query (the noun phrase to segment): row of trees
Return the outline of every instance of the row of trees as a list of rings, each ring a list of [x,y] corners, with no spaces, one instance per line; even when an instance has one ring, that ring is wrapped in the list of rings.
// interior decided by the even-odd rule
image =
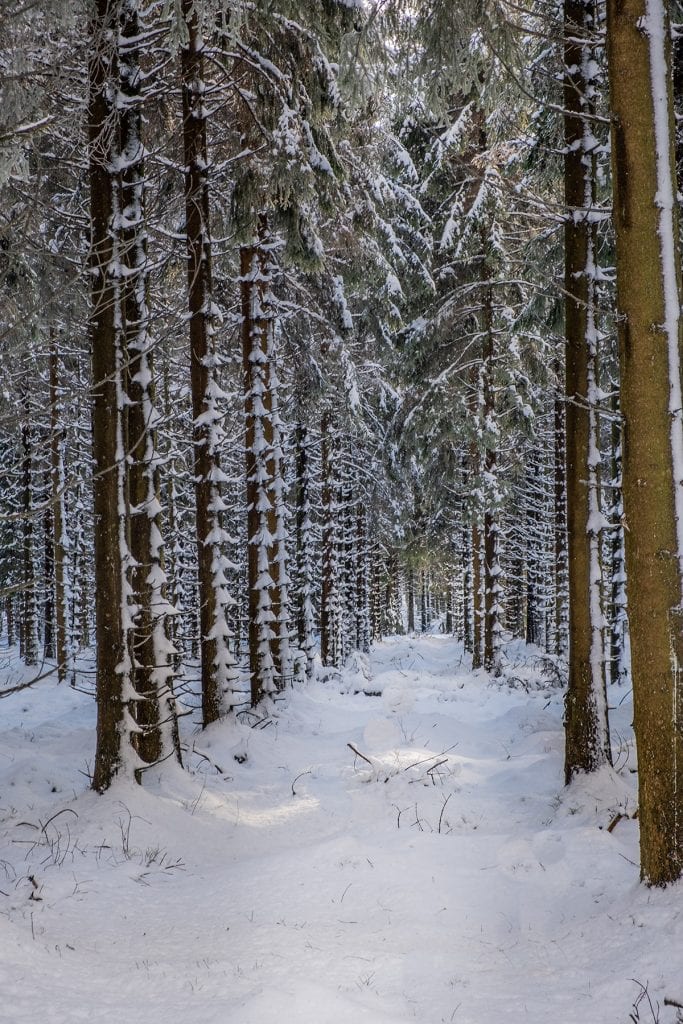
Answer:
[[[383,633],[439,620],[471,650],[474,666],[504,672],[506,636],[523,637],[568,666],[566,779],[610,762],[606,685],[629,677],[626,570],[640,772],[643,877],[658,885],[680,875],[679,807],[680,481],[679,269],[668,10],[663,0],[621,3],[566,0],[561,18],[552,4],[367,5],[337,2],[222,5],[189,1],[93,0],[65,8],[55,3],[3,13],[0,256],[4,390],[2,457],[4,627],[28,664],[55,657],[61,678],[73,678],[80,649],[97,650],[98,741],[93,785],[102,792],[118,774],[141,778],[146,766],[180,756],[176,702],[200,703],[204,727],[231,713],[262,718],[294,674],[312,675],[318,640],[322,663],[335,669]]]

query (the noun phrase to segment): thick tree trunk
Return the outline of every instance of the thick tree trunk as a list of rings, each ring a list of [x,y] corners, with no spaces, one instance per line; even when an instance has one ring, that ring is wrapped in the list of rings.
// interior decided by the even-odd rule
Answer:
[[[607,0],[607,34],[611,104],[613,113],[612,142],[616,244],[618,324],[621,373],[621,404],[624,426],[623,477],[635,726],[639,768],[641,875],[646,882],[659,885],[676,880],[683,869],[683,733],[681,665],[683,661],[683,427],[682,422],[679,230],[675,180],[673,108],[671,90],[670,30],[667,7],[663,0]]]

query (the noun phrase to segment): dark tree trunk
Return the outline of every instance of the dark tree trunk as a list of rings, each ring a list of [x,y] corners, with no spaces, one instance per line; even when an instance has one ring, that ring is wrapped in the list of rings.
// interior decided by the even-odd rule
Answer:
[[[595,284],[597,253],[595,226],[591,215],[595,202],[595,158],[594,125],[585,119],[594,113],[593,88],[594,47],[590,38],[596,31],[594,0],[565,0],[565,198],[567,209],[565,225],[566,365],[567,411],[566,415],[567,503],[569,580],[569,677],[565,708],[565,780],[568,784],[577,772],[590,772],[611,761],[600,606],[600,573],[596,451],[597,427],[594,403],[597,334]]]
[[[223,582],[220,517],[222,476],[216,437],[220,417],[215,407],[217,396],[215,330],[212,291],[212,263],[204,70],[204,43],[200,33],[197,11],[192,0],[182,0],[182,11],[189,37],[180,50],[182,86],[188,296],[190,319],[191,389],[192,393],[196,527],[203,722],[205,726],[215,721],[227,710],[225,690],[233,676],[233,662],[228,645],[229,635],[222,598],[227,603]]]

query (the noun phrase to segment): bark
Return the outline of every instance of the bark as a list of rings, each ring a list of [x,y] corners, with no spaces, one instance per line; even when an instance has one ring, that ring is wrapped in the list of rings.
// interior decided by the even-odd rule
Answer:
[[[49,363],[50,387],[50,419],[51,497],[53,513],[56,655],[59,681],[63,681],[68,677],[71,666],[71,645],[68,633],[68,545],[67,541],[64,491],[65,487],[63,456],[63,428],[61,422],[61,404],[59,370],[59,357],[54,331],[51,337]]]
[[[321,659],[324,666],[335,664],[334,637],[334,595],[337,583],[336,579],[334,487],[332,452],[333,440],[331,414],[326,409],[322,415],[321,428],[322,516],[322,569],[320,618],[321,634]],[[377,589],[373,587],[373,599]],[[375,619],[373,615],[373,627],[375,627]]]
[[[274,477],[274,442],[271,392],[268,385],[272,347],[270,336],[273,329],[272,313],[267,292],[270,278],[265,242],[267,227],[263,219],[258,239],[240,249],[240,280],[242,311],[242,347],[244,380],[248,571],[249,656],[252,706],[256,706],[266,697],[274,694],[281,677],[276,641],[279,606],[276,595],[277,569],[275,561],[277,524],[272,492]]]
[[[483,604],[483,577],[482,534],[479,524],[476,520],[472,525],[471,533],[472,591],[473,599],[472,630],[473,636],[472,665],[473,669],[481,668],[483,664],[484,620],[485,612]]]
[[[638,751],[641,876],[646,882],[659,886],[678,879],[683,869],[683,740],[681,708],[681,664],[683,660],[682,567],[683,502],[680,297],[681,291],[673,135],[673,114],[668,12],[662,0],[607,0],[607,32],[610,92],[613,115],[612,137],[618,321],[623,425],[623,481],[634,704],[634,724]]]
[[[216,376],[215,319],[212,298],[212,262],[204,69],[204,43],[200,33],[197,11],[192,0],[182,0],[181,6],[188,33],[187,43],[180,50],[182,87],[188,299],[190,318],[191,389],[192,395],[196,528],[203,722],[205,726],[215,721],[226,711],[226,691],[234,677],[234,660],[229,648],[229,632],[224,609],[230,602],[225,586],[220,515],[223,505],[221,494],[222,475],[217,447],[218,414],[216,404],[219,392]]]
[[[461,567],[463,596],[462,601],[462,626],[464,650],[472,654],[474,649],[473,623],[472,606],[473,608],[472,579],[471,536],[471,530],[466,526],[462,527],[462,558]]]
[[[121,342],[125,369],[126,486],[130,521],[129,526],[133,622],[130,639],[133,664],[133,686],[139,698],[135,704],[135,717],[140,730],[136,737],[136,747],[143,761],[149,765],[173,756],[180,761],[175,704],[172,686],[171,646],[166,625],[173,610],[167,602],[157,453],[153,353],[148,302],[149,279],[144,197],[145,176],[140,56],[138,47],[141,29],[137,0],[123,0],[119,47],[121,169],[117,183],[120,218],[120,247],[122,270],[120,289]]]
[[[314,558],[311,513],[311,476],[309,446],[310,442],[308,429],[303,423],[297,425],[296,438],[296,474],[297,478],[296,537],[298,569],[298,594],[297,621],[298,643],[306,658],[306,677],[310,679],[313,675],[315,650],[314,631],[315,624],[312,601],[313,591]]]
[[[559,366],[556,371],[561,384],[557,385],[561,393],[556,396],[554,404],[554,498],[555,608],[555,653],[564,659],[568,654],[568,572],[566,481],[566,416],[564,376]]]
[[[97,656],[97,743],[92,787],[101,793],[110,786],[115,776],[134,764],[127,750],[133,728],[129,705],[133,695],[130,680],[130,663],[125,625],[127,599],[123,547],[125,527],[122,484],[123,462],[121,391],[121,364],[116,325],[118,305],[112,225],[115,205],[112,165],[114,156],[115,124],[116,41],[119,7],[117,0],[97,0],[92,14],[89,71],[89,157],[91,234],[90,255],[91,301],[90,332],[93,378],[93,429],[95,552],[95,605]]]
[[[407,621],[408,633],[415,633],[415,572],[412,563],[408,569],[407,590]]]
[[[498,525],[499,503],[496,480],[498,452],[497,447],[497,426],[495,420],[495,401],[493,383],[495,352],[495,340],[493,324],[493,294],[490,280],[486,280],[483,303],[484,355],[482,369],[484,432],[485,441],[484,466],[487,492],[486,509],[484,517],[484,649],[483,664],[487,671],[498,672],[500,667],[501,621],[501,592],[499,554],[499,534]],[[488,267],[484,261],[484,277],[488,279]]]
[[[35,666],[38,661],[38,636],[37,603],[34,557],[35,533],[33,502],[33,440],[31,428],[31,411],[28,390],[24,385],[22,399],[24,417],[21,429],[22,459],[22,503],[23,507],[22,530],[22,580],[23,590],[22,595],[21,636],[20,651],[26,666]]]
[[[368,653],[370,648],[370,636],[368,586],[368,552],[367,537],[368,529],[366,509],[360,501],[356,509],[356,563],[355,568],[356,648],[363,653]]]
[[[565,705],[565,780],[567,784],[579,772],[590,772],[611,761],[600,596],[601,588],[599,546],[599,504],[597,492],[597,426],[594,405],[597,334],[595,284],[596,256],[595,226],[590,216],[595,204],[595,160],[592,127],[585,119],[595,111],[590,95],[594,86],[590,70],[595,64],[590,37],[596,30],[593,0],[565,0],[565,199],[567,210],[565,225],[566,371],[567,408],[566,419],[567,504],[569,580],[569,677]]]
[[[55,658],[55,610],[54,587],[55,551],[54,538],[54,519],[52,507],[48,500],[43,517],[44,567],[43,637],[43,650],[45,658],[50,659]]]

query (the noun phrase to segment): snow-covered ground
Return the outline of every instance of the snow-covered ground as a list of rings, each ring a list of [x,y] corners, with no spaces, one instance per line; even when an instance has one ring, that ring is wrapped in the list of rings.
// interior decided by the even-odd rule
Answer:
[[[373,651],[369,680],[359,671],[297,689],[264,729],[226,722],[201,734],[185,719],[188,768],[149,772],[144,788],[120,785],[103,798],[87,790],[94,745],[94,703],[89,696],[49,680],[0,702],[0,1021],[117,1024],[442,1024],[621,1024],[677,1020],[665,997],[683,1002],[683,889],[648,890],[638,883],[633,750],[624,691],[611,693],[617,770],[562,789],[561,695],[555,690],[509,687],[469,671],[457,644],[445,637],[393,638]],[[641,999],[639,985],[647,986],[653,1009]],[[533,669],[516,673],[533,684]]]

